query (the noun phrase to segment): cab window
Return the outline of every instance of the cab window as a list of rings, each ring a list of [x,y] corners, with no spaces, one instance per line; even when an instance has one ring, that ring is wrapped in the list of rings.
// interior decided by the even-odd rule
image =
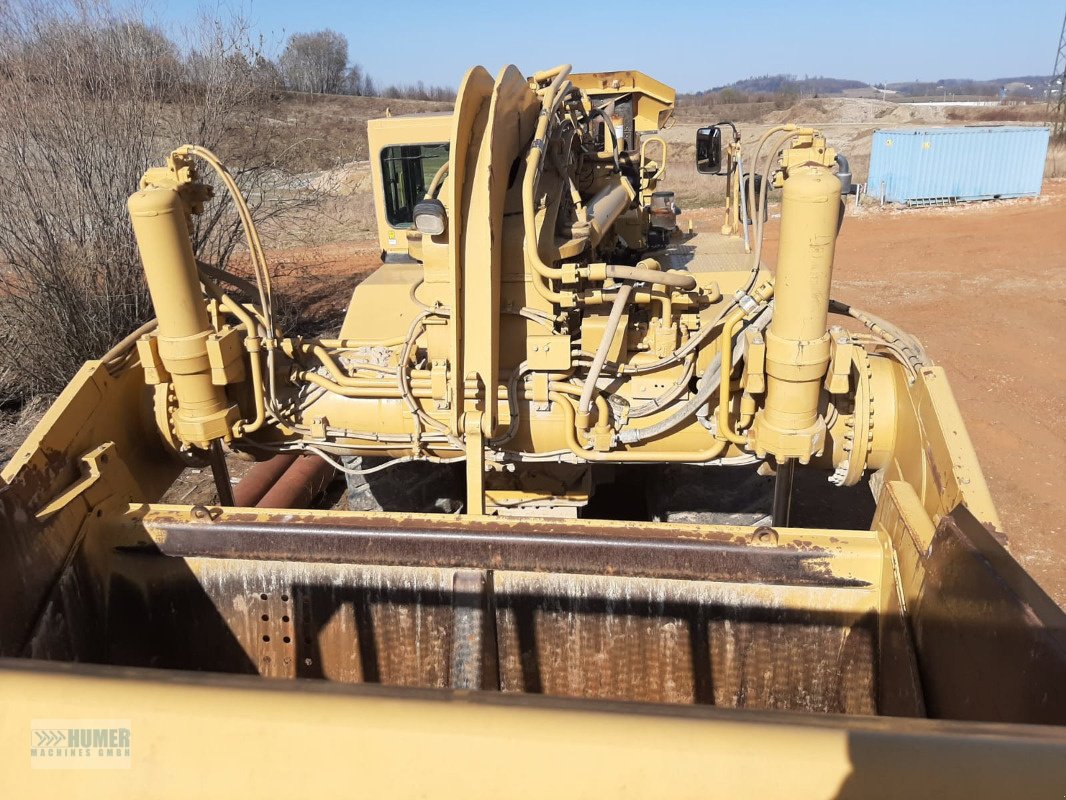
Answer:
[[[428,186],[438,169],[448,160],[449,143],[422,144],[389,146],[382,149],[381,156],[385,201],[385,212],[388,223],[396,228],[410,227],[413,221],[413,210],[415,205],[424,198]]]

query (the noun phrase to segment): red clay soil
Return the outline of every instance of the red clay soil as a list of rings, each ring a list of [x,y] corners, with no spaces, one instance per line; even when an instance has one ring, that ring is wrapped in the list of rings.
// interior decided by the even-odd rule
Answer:
[[[299,307],[302,318],[324,322],[327,328],[337,328],[346,310],[354,288],[361,280],[381,265],[380,252],[374,239],[366,238],[355,241],[268,251],[267,256],[275,282],[281,294],[294,299]]]
[[[1063,328],[1066,323],[1066,182],[1046,182],[1044,198],[980,204],[944,209],[865,210],[854,216],[850,204],[837,249],[834,296],[893,321],[921,339],[935,362],[945,367],[1004,524],[1012,552],[1057,601],[1066,607],[1066,358]],[[346,304],[353,285],[379,264],[375,242],[363,240],[326,247],[284,251],[275,255],[283,261],[308,264],[320,280],[311,298],[315,312],[337,313]],[[690,214],[699,230],[717,229],[719,213],[700,210]],[[767,226],[767,261],[776,260],[776,225]]]

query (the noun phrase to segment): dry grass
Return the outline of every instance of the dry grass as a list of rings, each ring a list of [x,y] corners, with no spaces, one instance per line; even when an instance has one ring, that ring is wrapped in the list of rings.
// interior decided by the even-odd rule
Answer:
[[[298,140],[289,166],[300,173],[329,169],[348,162],[365,160],[368,156],[367,123],[369,119],[383,117],[388,113],[395,115],[451,111],[452,103],[356,96],[332,96],[287,93],[275,97],[266,111],[265,121],[274,128],[299,130]]]
[[[1056,179],[1066,178],[1066,141],[1058,141],[1049,147],[1045,168],[1045,178]]]
[[[6,463],[31,432],[36,424],[47,410],[53,399],[50,395],[39,395],[31,398],[19,407],[5,408],[0,408],[0,466]]]
[[[1031,124],[1043,122],[1046,117],[1045,105],[1039,104],[987,107],[970,107],[952,108],[947,110],[947,119],[964,123],[983,122],[1022,122]]]

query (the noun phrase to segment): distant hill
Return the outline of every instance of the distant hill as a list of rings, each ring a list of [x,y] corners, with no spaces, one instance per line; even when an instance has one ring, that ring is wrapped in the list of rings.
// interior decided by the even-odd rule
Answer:
[[[728,88],[747,93],[761,93],[765,94],[786,93],[805,95],[838,93],[846,89],[862,88],[868,85],[862,81],[833,78],[819,76],[798,78],[794,75],[783,75],[765,75],[744,79],[725,86],[716,87],[711,91],[720,91]]]
[[[681,100],[699,104],[703,101],[740,102],[780,98],[784,96],[808,97],[830,97],[886,89],[902,98],[925,97],[950,95],[998,97],[1003,90],[1011,97],[1043,98],[1050,81],[1048,76],[1030,75],[981,80],[962,78],[947,78],[935,81],[920,80],[871,85],[863,81],[820,76],[799,76],[787,74],[748,77],[729,84],[682,95]]]

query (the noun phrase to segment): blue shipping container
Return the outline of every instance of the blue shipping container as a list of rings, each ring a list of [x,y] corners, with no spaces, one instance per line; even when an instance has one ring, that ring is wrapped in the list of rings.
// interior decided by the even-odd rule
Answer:
[[[926,203],[949,200],[975,200],[1040,195],[1049,136],[1048,127],[983,126],[978,127],[878,130],[873,135],[867,194],[872,197],[883,197],[888,201],[904,203]]]

